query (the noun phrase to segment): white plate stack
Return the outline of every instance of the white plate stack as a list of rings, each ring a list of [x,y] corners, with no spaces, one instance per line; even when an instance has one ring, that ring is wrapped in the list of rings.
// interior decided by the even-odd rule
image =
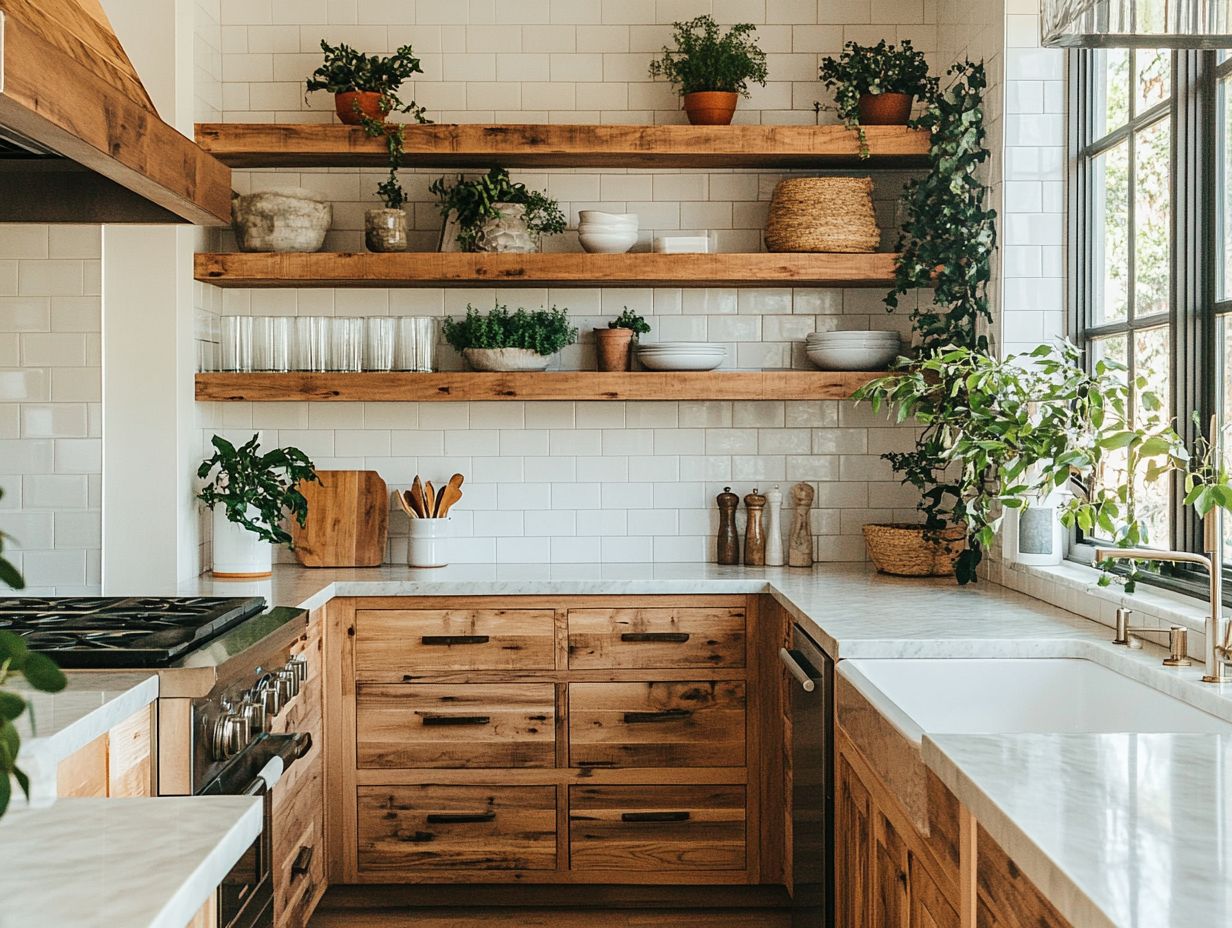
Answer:
[[[629,251],[638,240],[639,219],[636,213],[618,214],[594,210],[581,210],[579,214],[579,240],[584,250],[589,253],[621,254]]]
[[[806,355],[821,370],[862,371],[884,370],[899,354],[901,349],[901,337],[898,332],[876,331],[839,331],[835,332],[815,332],[806,337]]]
[[[728,353],[725,345],[712,343],[668,342],[640,345],[637,350],[638,359],[646,369],[657,371],[708,371],[720,367]]]

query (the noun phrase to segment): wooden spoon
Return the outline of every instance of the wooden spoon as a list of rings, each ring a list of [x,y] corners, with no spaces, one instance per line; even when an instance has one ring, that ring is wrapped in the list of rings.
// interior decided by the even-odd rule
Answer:
[[[410,491],[394,492],[401,507],[408,516],[413,519],[420,517],[414,508],[411,502],[411,496]]]
[[[464,481],[463,474],[454,474],[447,485],[441,490],[442,498],[438,506],[438,517],[445,518],[452,506],[462,498],[461,486]]]
[[[436,518],[435,502],[436,500],[435,490],[431,480],[424,482],[423,489],[424,509],[424,517],[429,519]]]
[[[423,489],[419,475],[416,475],[413,482],[410,492],[410,496],[411,504],[415,509],[419,517],[423,518],[427,517],[426,509],[424,504]]]

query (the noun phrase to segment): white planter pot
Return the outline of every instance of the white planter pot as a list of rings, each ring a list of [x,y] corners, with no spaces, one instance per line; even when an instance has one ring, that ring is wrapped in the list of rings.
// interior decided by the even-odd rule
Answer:
[[[1060,512],[1070,494],[1056,491],[1047,498],[1030,500],[1022,509],[1005,508],[1002,524],[1002,556],[1006,562],[1028,566],[1057,566],[1064,560],[1066,533],[1060,519]]]
[[[415,518],[410,520],[408,551],[408,566],[413,567],[426,568],[441,567],[448,565],[447,541],[449,532],[449,519],[425,519]]]
[[[272,575],[272,545],[240,525],[229,521],[224,507],[220,506],[213,510],[213,577],[221,579],[257,579]],[[250,519],[256,516],[256,510],[249,508],[248,515]]]
[[[528,371],[536,372],[546,370],[552,360],[552,356],[541,355],[529,349],[517,348],[504,348],[490,349],[468,348],[461,353],[474,370],[479,371],[511,372]]]

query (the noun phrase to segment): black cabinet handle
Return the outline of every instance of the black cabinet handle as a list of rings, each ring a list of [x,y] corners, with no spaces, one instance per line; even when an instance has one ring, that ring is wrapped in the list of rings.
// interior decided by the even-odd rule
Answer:
[[[690,633],[662,632],[627,632],[621,634],[621,640],[625,642],[644,643],[685,643],[689,641]]]
[[[301,846],[291,866],[291,874],[293,879],[308,873],[314,853],[313,846],[306,845]]]
[[[486,635],[426,635],[421,637],[421,644],[431,646],[476,645],[489,643],[490,637]]]
[[[682,822],[690,820],[690,813],[683,811],[666,811],[662,812],[632,812],[622,813],[621,821],[631,823],[659,823]]]
[[[480,726],[489,724],[491,720],[489,716],[484,715],[468,716],[455,716],[441,715],[439,716],[423,716],[421,720],[423,726],[464,726],[469,725]]]
[[[427,815],[426,820],[428,824],[453,824],[484,823],[494,821],[497,813],[491,811],[479,813],[431,813]]]
[[[684,709],[671,709],[662,711],[644,712],[625,712],[623,718],[625,724],[654,723],[686,719],[692,715],[692,710]]]

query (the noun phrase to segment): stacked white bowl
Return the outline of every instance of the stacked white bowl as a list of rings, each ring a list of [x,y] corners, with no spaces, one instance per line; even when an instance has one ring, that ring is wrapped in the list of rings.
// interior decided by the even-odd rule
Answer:
[[[636,213],[618,214],[594,210],[582,210],[579,214],[579,240],[584,250],[589,253],[619,254],[627,252],[638,240],[639,219]]]
[[[899,354],[901,349],[901,337],[898,332],[876,331],[813,332],[806,338],[806,355],[821,370],[872,371],[885,369]]]
[[[727,354],[726,345],[711,343],[669,342],[659,342],[650,344],[640,345],[637,350],[637,358],[648,370],[663,371],[707,371],[715,369],[723,363]]]

